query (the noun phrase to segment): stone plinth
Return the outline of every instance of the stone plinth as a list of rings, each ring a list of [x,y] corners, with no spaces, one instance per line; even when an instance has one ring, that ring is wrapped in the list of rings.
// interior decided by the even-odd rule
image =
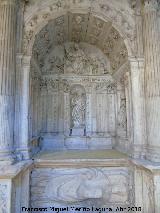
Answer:
[[[72,128],[71,131],[71,136],[85,136],[85,129],[83,128]]]
[[[49,134],[43,134],[42,137],[40,145],[42,150],[69,150],[71,149],[78,150],[82,149],[93,150],[112,149],[113,144],[115,143],[115,139],[112,137],[108,135],[109,136],[101,136],[94,134],[96,135],[90,136],[66,136],[62,134],[51,134],[47,133]]]

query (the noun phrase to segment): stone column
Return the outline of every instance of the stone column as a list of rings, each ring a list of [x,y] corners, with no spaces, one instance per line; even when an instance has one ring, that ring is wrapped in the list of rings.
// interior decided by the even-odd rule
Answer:
[[[160,207],[160,170],[158,167],[158,170],[157,168],[153,178],[154,182],[154,201],[155,209],[155,213],[159,213]]]
[[[146,124],[145,119],[145,103],[144,84],[144,59],[142,58],[137,58],[139,59],[134,58],[130,58],[131,74],[131,82],[132,102],[132,111],[133,111],[132,115],[133,123],[132,122],[133,128],[133,133],[132,131],[133,136],[133,140],[131,149],[132,151],[132,156],[136,158],[143,158],[145,154],[145,142],[146,144],[145,135],[145,128]]]
[[[22,83],[21,79],[22,71],[22,63],[23,53],[22,46],[23,36],[24,14],[25,1],[18,0],[17,3],[17,31],[16,38],[17,36],[16,49],[16,77],[15,96],[15,111],[14,130],[14,138],[15,144],[14,142],[15,149],[17,149],[18,149],[21,143],[20,133],[22,132],[20,131],[21,125],[21,115],[20,111],[21,99],[21,93]],[[20,157],[16,150],[16,153],[17,158]]]
[[[127,122],[127,133],[128,145],[127,143],[128,152],[132,151],[131,150],[131,145],[133,141],[132,126],[132,104],[131,95],[132,97],[131,92],[131,82],[130,71],[129,73],[128,69],[124,75],[124,80],[125,90],[126,102],[126,106]]]
[[[29,118],[30,120],[29,113],[29,104],[30,106],[29,100],[30,94],[29,96],[30,86],[30,81],[29,77],[30,71],[30,63],[31,57],[29,56],[24,56],[22,60],[22,65],[21,82],[22,80],[21,89],[21,110],[21,119],[20,136],[20,140],[19,149],[17,149],[22,155],[23,159],[28,159],[30,158],[29,141]]]
[[[15,82],[15,58],[16,36],[16,0],[0,0],[0,161],[7,162],[12,162],[13,158],[12,151],[13,151],[14,131],[14,104]]]
[[[155,162],[160,162],[160,45],[158,27],[158,21],[157,12],[158,4],[156,0],[148,0],[144,2],[143,18],[144,30],[144,44],[145,66],[145,82],[146,102],[146,106],[147,128],[147,139],[148,145],[147,158]]]

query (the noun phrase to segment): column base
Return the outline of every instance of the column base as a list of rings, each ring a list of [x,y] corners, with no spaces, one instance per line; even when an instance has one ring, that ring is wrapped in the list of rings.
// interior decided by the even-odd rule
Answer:
[[[132,145],[130,151],[131,149],[130,154],[130,155],[132,158],[139,159],[145,159],[146,155],[146,146],[144,145]]]
[[[26,160],[31,159],[32,154],[30,148],[26,147],[28,148],[25,147],[24,148],[16,149],[16,155],[18,160]]]
[[[147,160],[149,160],[153,162],[160,163],[160,147],[154,146],[148,146],[147,149],[146,156]]]
[[[11,165],[15,163],[16,162],[16,158],[14,154],[13,153],[13,152],[6,150],[8,151],[2,150],[0,150],[0,165]]]

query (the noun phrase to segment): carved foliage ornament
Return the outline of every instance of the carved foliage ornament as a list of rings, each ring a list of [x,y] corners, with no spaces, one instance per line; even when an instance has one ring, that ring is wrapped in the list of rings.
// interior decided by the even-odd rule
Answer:
[[[102,93],[100,92],[104,93],[102,92],[109,93],[115,93],[116,91],[116,83],[112,82],[103,82],[105,83],[100,83],[96,85],[96,89],[95,87],[97,93]]]
[[[63,80],[48,78],[44,78],[40,80],[40,90],[42,91],[55,92],[53,91],[63,90],[64,92],[68,92],[70,88],[68,81],[64,79]]]

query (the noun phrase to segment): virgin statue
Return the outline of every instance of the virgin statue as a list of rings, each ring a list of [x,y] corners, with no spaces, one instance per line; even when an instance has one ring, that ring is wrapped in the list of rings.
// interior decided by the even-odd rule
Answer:
[[[71,107],[72,111],[71,112],[72,122],[72,126],[76,128],[84,127],[85,125],[85,107],[86,109],[85,102],[85,96],[84,94],[80,94],[77,92],[75,93],[74,93],[71,99]]]

